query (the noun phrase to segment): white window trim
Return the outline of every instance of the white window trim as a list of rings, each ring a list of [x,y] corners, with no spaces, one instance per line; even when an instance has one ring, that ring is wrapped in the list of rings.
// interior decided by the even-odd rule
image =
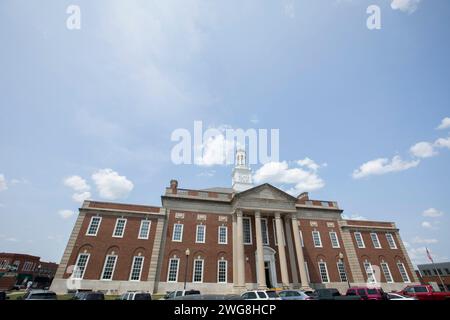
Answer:
[[[167,278],[166,282],[171,283],[177,283],[178,281],[179,270],[180,264],[180,259],[178,258],[170,258],[169,261],[168,265]],[[172,260],[176,260],[177,261],[176,278],[174,281],[170,281],[169,279],[170,275],[170,271],[171,263]]]
[[[222,284],[226,284],[228,280],[227,274],[228,272],[228,264],[227,260],[218,260],[217,267],[217,283]],[[225,263],[225,281],[219,281],[219,277],[220,273],[219,271],[220,269],[220,263],[223,262]]]
[[[323,262],[318,262],[319,272],[320,280],[321,278],[321,283],[330,283],[330,279],[328,271],[326,262],[321,261]],[[327,277],[327,281],[325,282],[323,281],[322,276],[320,265],[323,264],[325,267],[325,269]]]
[[[101,275],[100,280],[105,281],[112,281],[114,274],[117,261],[118,257],[117,255],[107,255],[105,259],[104,265],[103,268]],[[109,257],[115,257],[115,259],[112,270],[111,275],[111,279],[104,279],[104,275],[107,263]]]
[[[141,223],[138,235],[138,239],[142,239],[145,240],[149,239],[149,237],[151,226],[151,220],[142,220]],[[146,236],[144,237],[141,236],[141,233],[144,223],[148,223],[148,228]]]
[[[315,230],[313,230],[312,233],[313,243],[315,248],[322,248],[323,246],[321,239],[321,236],[319,231]],[[314,235],[316,232],[318,236],[318,239],[320,243],[319,245],[316,245],[316,240],[315,242]]]
[[[97,236],[98,232],[99,229],[102,221],[102,217],[98,216],[92,216],[88,227],[86,232],[86,236],[93,236],[93,237]],[[94,219],[99,219],[98,226],[97,226],[95,234],[90,234],[89,232],[90,230]]]
[[[300,238],[301,246],[304,247],[304,242],[302,230],[299,230],[299,234]]]
[[[367,278],[367,282],[371,284],[376,284],[377,282],[377,280],[375,274],[375,270],[374,270],[372,265],[369,261],[365,261],[363,264],[364,268]],[[370,269],[370,275],[369,277],[369,273],[368,269]],[[370,281],[370,279],[371,277],[373,281]]]
[[[356,240],[357,247],[361,249],[365,248],[365,243],[363,238],[361,232],[354,232],[355,242]],[[361,247],[360,244],[358,241],[358,238],[357,236],[358,234],[361,241]]]
[[[219,226],[218,229],[218,244],[220,244],[224,245],[228,244],[228,230],[227,226]],[[220,235],[221,228],[222,229],[226,230],[225,231],[225,242],[221,242]]]
[[[81,277],[73,278],[71,279],[80,280],[84,279],[84,275],[88,265],[90,257],[90,253],[80,253],[77,258],[75,265],[75,268],[79,268],[78,267],[79,260],[82,255],[87,255],[87,257],[83,272],[82,273],[80,276]],[[75,270],[76,272],[76,269]]]
[[[175,225],[174,223],[172,238],[172,242],[182,242],[183,237],[184,225],[185,224],[176,223]],[[175,230],[177,225],[181,225],[180,239],[178,240],[176,240],[174,236],[175,236]]]
[[[142,272],[144,265],[145,261],[145,257],[143,256],[134,256],[130,272],[129,281],[136,282],[140,282],[141,280]],[[133,274],[134,267],[136,258],[142,258],[142,261],[140,270],[139,275],[139,279],[137,280],[133,280],[131,279]]]
[[[394,283],[394,282],[391,271],[390,270],[388,263],[384,262],[382,262],[381,264],[380,262],[380,267],[382,271],[386,281],[386,283]],[[384,269],[383,268],[383,264],[386,268],[388,273],[391,280],[389,282],[386,278],[386,274]]]
[[[370,234],[370,238],[371,236],[372,243],[375,249],[382,249],[382,247],[378,237],[378,234],[373,232],[371,233]],[[376,243],[375,242],[373,237],[374,235],[376,239]],[[376,244],[377,243],[378,243],[378,246],[376,246]]]
[[[270,246],[269,232],[268,229],[268,219],[266,218],[262,218],[260,219],[261,221],[261,229],[263,232],[263,226],[262,222],[264,219],[265,223],[265,227],[264,230],[265,228],[267,242],[264,242],[264,240],[262,237],[263,243],[263,245],[268,246]]]
[[[392,233],[387,233],[386,234],[385,233],[386,239],[391,250],[392,249],[396,249],[398,248],[394,237]],[[389,237],[392,241],[392,243],[391,242],[390,240],[389,242]],[[392,244],[393,244],[393,246],[391,245]]]
[[[205,243],[206,241],[206,225],[200,224],[199,223],[196,227],[196,232],[195,243]],[[198,233],[199,227],[203,227],[203,241],[198,241],[198,237],[199,231]]]
[[[251,218],[249,217],[242,217],[243,221],[246,220],[250,221],[249,222],[249,228],[250,242],[245,242],[245,237],[243,234],[244,241],[244,245],[252,245],[252,229]],[[243,232],[245,232],[244,226],[243,228]]]
[[[204,273],[204,259],[194,259],[193,264],[192,282],[195,283],[203,283]],[[196,262],[199,262],[197,261],[201,261],[202,265],[201,272],[201,280],[199,281],[195,281],[195,270]]]
[[[343,261],[338,261],[337,263],[337,267],[339,278],[341,282],[347,282],[348,280],[348,276],[346,271],[345,264]],[[341,271],[339,267],[341,264],[343,268],[342,272],[343,271],[342,273],[345,274],[346,280],[343,280],[342,277]]]
[[[330,239],[332,247],[333,248],[340,248],[340,244],[337,232],[333,231],[332,231],[330,232],[329,233]],[[332,237],[332,234],[334,234],[337,244],[337,245],[336,247],[333,243]]]
[[[125,218],[117,218],[116,221],[115,227],[113,232],[112,237],[117,238],[123,238],[124,234],[125,234],[125,230],[127,223],[127,219]],[[123,226],[122,233],[121,235],[116,235],[117,228],[119,223],[119,221],[125,221]]]
[[[397,262],[397,266],[403,282],[406,283],[411,283],[411,281],[409,275],[405,266],[402,262]],[[404,277],[403,279],[403,275],[401,271],[400,267],[401,265],[403,269],[407,279],[407,281],[405,281]]]

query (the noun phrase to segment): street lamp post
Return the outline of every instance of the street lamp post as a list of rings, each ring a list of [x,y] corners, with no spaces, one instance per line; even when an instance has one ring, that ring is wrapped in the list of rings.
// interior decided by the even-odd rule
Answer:
[[[342,263],[346,277],[348,286],[349,288],[351,287],[348,274],[346,270],[346,268],[344,260],[344,255],[341,251],[339,254],[339,261]]]
[[[184,290],[186,290],[187,276],[188,264],[190,252],[189,248],[185,250],[186,260],[185,273],[184,286]]]

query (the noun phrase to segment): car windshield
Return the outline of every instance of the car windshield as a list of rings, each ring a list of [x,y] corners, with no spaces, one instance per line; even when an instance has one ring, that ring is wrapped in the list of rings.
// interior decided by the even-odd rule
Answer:
[[[134,300],[150,300],[151,297],[150,294],[146,293],[138,293],[137,295],[136,293]]]
[[[89,300],[104,300],[104,298],[103,294],[95,293],[90,293],[92,294],[87,294],[86,299]]]
[[[269,298],[277,298],[279,297],[278,294],[274,291],[267,291],[267,294]]]
[[[372,295],[377,294],[377,290],[375,289],[369,289],[368,288],[367,293]]]
[[[189,290],[191,291],[187,291],[186,290],[185,295],[196,295],[200,294],[200,291],[196,290]]]
[[[53,293],[48,292],[50,293],[39,293],[31,294],[31,295],[29,299],[56,299],[56,294],[52,292]]]
[[[423,293],[424,292],[428,292],[426,287],[414,287],[415,292]]]

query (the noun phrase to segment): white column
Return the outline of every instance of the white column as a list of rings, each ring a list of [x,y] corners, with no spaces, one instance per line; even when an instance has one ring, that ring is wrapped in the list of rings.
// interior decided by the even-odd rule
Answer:
[[[289,288],[289,281],[285,250],[284,245],[281,217],[279,212],[275,212],[275,217],[276,227],[277,233],[278,251],[280,267],[282,280],[282,284],[283,288]]]
[[[232,239],[228,238],[232,241],[233,247],[233,285],[236,287],[238,284],[238,275],[237,277],[238,272],[238,268],[237,247],[237,242],[236,238],[237,232],[237,221],[236,216],[234,213],[232,216]]]
[[[299,232],[297,216],[293,215],[292,214],[291,219],[293,232],[296,252],[297,257],[297,261],[300,274],[301,284],[301,288],[305,290],[310,290],[304,261],[303,249],[301,243]]]
[[[267,287],[265,278],[264,265],[264,259],[263,246],[262,235],[261,216],[259,211],[255,211],[255,223],[256,235],[257,255],[257,259],[256,263],[257,271],[257,275],[258,289],[266,289]]]
[[[242,211],[238,210],[236,211],[237,219],[237,233],[236,237],[237,241],[237,251],[238,273],[238,287],[243,288],[245,288],[246,285],[245,280],[245,258],[244,254],[243,231],[243,215]]]

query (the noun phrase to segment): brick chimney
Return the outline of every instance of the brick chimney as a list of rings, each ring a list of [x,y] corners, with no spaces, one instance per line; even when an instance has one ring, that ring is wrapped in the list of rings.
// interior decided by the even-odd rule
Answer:
[[[178,185],[178,181],[174,179],[173,178],[170,182],[170,187],[172,191],[172,193],[176,194],[177,192]]]
[[[309,200],[309,194],[308,192],[304,192],[300,194],[297,198],[299,200]]]

